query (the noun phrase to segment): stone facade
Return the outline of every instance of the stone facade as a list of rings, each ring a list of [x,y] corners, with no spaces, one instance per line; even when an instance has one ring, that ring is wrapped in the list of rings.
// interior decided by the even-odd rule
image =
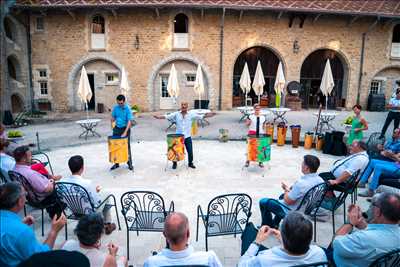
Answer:
[[[1,38],[2,42],[1,79],[1,84],[2,90],[0,91],[1,99],[1,110],[7,110],[16,113],[25,110],[30,110],[31,106],[31,98],[32,94],[30,90],[29,63],[27,34],[27,30],[25,24],[24,17],[13,16],[12,14],[6,14],[2,12]],[[7,7],[2,7],[2,9]]]
[[[221,10],[205,10],[204,14],[198,9],[160,9],[158,15],[153,9],[119,9],[114,13],[109,10],[77,10],[70,14],[61,10],[47,10],[44,18],[44,31],[35,31],[35,15],[31,16],[32,66],[47,66],[50,74],[49,80],[50,96],[53,108],[59,111],[69,111],[81,108],[76,98],[77,85],[76,80],[83,65],[106,61],[119,71],[125,66],[131,88],[129,98],[131,104],[137,104],[144,110],[158,110],[160,106],[160,73],[167,73],[171,63],[180,62],[179,73],[196,71],[196,64],[201,64],[207,84],[207,93],[203,96],[210,100],[210,107],[217,110],[219,99]],[[262,11],[246,11],[240,16],[239,11],[227,10],[224,18],[223,43],[222,92],[221,99],[222,109],[232,109],[233,71],[236,59],[245,50],[254,46],[263,46],[268,48],[282,61],[285,75],[287,81],[299,81],[302,63],[314,51],[321,49],[331,49],[337,51],[344,68],[343,97],[346,101],[346,107],[349,108],[356,103],[359,80],[362,34],[366,31],[365,53],[360,95],[360,103],[366,107],[370,84],[376,75],[387,69],[393,69],[398,74],[400,59],[390,58],[393,24],[385,22],[374,23],[375,18],[362,17],[353,21],[347,16],[323,15],[317,18],[308,16],[301,28],[299,20],[295,18],[289,28],[289,15]],[[181,12],[187,15],[188,22],[189,49],[173,49],[173,22],[175,15]],[[91,50],[91,17],[96,14],[101,14],[105,20],[105,36],[106,44],[104,50]],[[118,87],[114,86],[104,101],[107,107],[118,91]],[[182,98],[193,103],[194,94],[188,94]],[[296,40],[300,48],[294,53],[293,45]],[[190,90],[181,80],[181,89]],[[106,71],[98,68],[97,72],[102,73]],[[390,96],[389,89],[384,92]]]

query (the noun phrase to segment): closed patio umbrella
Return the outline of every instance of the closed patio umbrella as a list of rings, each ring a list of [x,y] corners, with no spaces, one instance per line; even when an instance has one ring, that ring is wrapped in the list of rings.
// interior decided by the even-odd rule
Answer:
[[[248,67],[247,62],[246,62],[243,69],[240,79],[239,84],[241,89],[245,95],[245,104],[247,107],[247,94],[250,92],[251,88],[251,80]]]
[[[167,90],[169,95],[173,98],[175,104],[176,102],[176,100],[179,94],[179,89],[180,91],[179,85],[176,68],[175,67],[173,63],[172,65],[168,79]]]
[[[274,89],[276,93],[276,107],[280,107],[281,101],[281,95],[283,92],[286,81],[284,75],[282,66],[281,61],[278,66],[277,74],[276,77],[274,85]]]
[[[260,97],[263,93],[263,88],[265,84],[265,81],[260,61],[258,61],[256,70],[253,82],[252,87],[258,97],[258,103],[260,103]]]
[[[126,98],[127,101],[128,99],[128,93],[130,89],[129,86],[126,72],[124,67],[122,67],[121,74],[121,79],[120,86],[121,94],[125,96]]]
[[[326,65],[324,71],[321,82],[320,89],[323,94],[326,98],[326,111],[327,109],[328,101],[328,97],[330,93],[331,93],[334,87],[334,82],[332,73],[329,59],[327,59]]]
[[[204,92],[205,90],[203,74],[202,69],[200,63],[197,68],[196,77],[194,85],[194,90],[199,97],[199,108],[201,108],[201,96]]]
[[[85,105],[87,116],[88,118],[88,101],[89,103],[92,97],[92,93],[90,85],[86,71],[85,67],[83,66],[81,70],[81,74],[79,84],[78,91],[78,95],[80,99]]]

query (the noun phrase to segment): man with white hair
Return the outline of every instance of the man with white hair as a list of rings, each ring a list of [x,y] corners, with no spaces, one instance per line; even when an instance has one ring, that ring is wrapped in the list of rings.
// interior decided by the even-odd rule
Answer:
[[[199,266],[222,267],[222,265],[215,253],[212,251],[202,252],[204,251],[195,252],[193,247],[188,244],[190,233],[188,218],[182,213],[175,212],[168,215],[165,221],[164,229],[163,233],[167,241],[168,246],[156,255],[149,257],[144,263],[144,267],[173,266]]]
[[[191,129],[192,121],[214,116],[216,114],[211,112],[201,115],[193,111],[188,111],[188,102],[182,102],[180,110],[167,115],[154,115],[154,118],[159,119],[167,119],[176,123],[176,134],[183,134],[185,139],[184,143],[188,154],[188,166],[194,169],[196,168],[193,162],[193,153],[191,133]],[[173,163],[173,169],[177,169],[177,163],[175,160]]]

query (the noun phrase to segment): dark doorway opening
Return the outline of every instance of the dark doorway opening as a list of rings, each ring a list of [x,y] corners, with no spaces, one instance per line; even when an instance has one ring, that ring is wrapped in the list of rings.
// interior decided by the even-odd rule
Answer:
[[[302,108],[318,108],[321,103],[325,107],[325,97],[320,90],[320,85],[327,59],[329,59],[335,85],[328,99],[328,108],[333,109],[337,107],[341,107],[345,105],[345,100],[342,96],[344,73],[344,66],[336,51],[328,49],[320,49],[310,54],[304,61],[301,68],[300,81],[302,88],[300,95],[302,102]]]
[[[94,110],[95,108],[95,95],[94,78],[94,74],[88,74],[88,78],[92,93],[92,97],[89,103],[88,104],[88,110]]]
[[[245,63],[247,62],[251,79],[252,83],[253,82],[258,60],[260,60],[261,65],[264,76],[265,81],[264,90],[264,95],[268,95],[269,99],[275,99],[275,92],[273,87],[275,82],[277,70],[279,63],[279,58],[275,55],[273,51],[265,47],[259,46],[249,48],[242,52],[236,60],[234,67],[233,82],[233,95],[232,106],[235,107],[244,105],[245,95],[241,89],[239,83],[240,79]],[[258,103],[258,98],[252,88],[249,94],[248,92],[248,97],[252,99],[252,103]]]

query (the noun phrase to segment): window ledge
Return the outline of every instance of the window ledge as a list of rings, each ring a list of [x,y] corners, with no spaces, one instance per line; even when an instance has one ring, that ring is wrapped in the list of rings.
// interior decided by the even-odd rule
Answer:
[[[190,51],[190,48],[172,48],[171,51]]]
[[[87,51],[92,52],[106,52],[106,51],[105,47],[104,49],[94,49],[92,48]]]
[[[400,60],[400,57],[389,56],[391,57],[388,59],[393,60]]]

